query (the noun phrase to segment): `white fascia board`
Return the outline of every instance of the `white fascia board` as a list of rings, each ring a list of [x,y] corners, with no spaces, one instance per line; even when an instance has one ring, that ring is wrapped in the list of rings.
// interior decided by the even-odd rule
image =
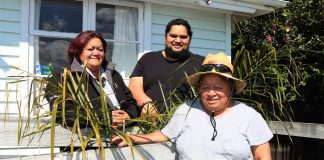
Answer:
[[[195,9],[201,10],[214,12],[223,13],[233,14],[235,12],[228,10],[223,10],[223,9],[207,7],[201,6],[199,2],[201,0],[134,0],[137,1],[147,3],[158,4],[162,5],[166,5],[180,7]]]
[[[221,9],[233,11],[238,12],[246,13],[250,14],[254,14],[256,11],[256,9],[251,7],[247,7],[234,4],[228,4],[228,3],[212,1],[212,3],[208,5],[205,1],[200,1],[200,5],[206,7],[216,8]]]
[[[289,2],[288,1],[278,0],[240,0],[240,1],[252,3],[260,5],[269,6],[277,8],[281,8],[286,6]]]
[[[158,4],[168,5],[175,6],[179,6],[188,8],[192,8],[206,10],[214,11],[224,13],[245,14],[252,16],[256,13],[268,13],[274,11],[275,8],[280,8],[286,6],[287,2],[288,1],[278,0],[211,0],[211,4],[207,6],[206,0],[135,0],[137,1],[153,3]]]
[[[265,5],[253,3],[248,3],[243,1],[233,0],[214,0],[211,2],[216,2],[229,4],[234,5],[245,7],[257,9],[258,10],[271,11],[275,10],[273,9],[275,8],[268,5]],[[206,0],[201,0],[204,1]]]

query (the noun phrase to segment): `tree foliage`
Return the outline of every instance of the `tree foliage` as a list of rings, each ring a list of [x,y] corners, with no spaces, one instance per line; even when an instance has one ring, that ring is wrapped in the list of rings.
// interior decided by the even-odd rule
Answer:
[[[236,28],[236,32],[232,36],[232,52],[234,55],[244,48],[247,52],[252,53],[260,52],[265,58],[269,53],[269,46],[274,47],[277,51],[278,55],[286,54],[286,57],[291,56],[291,60],[295,63],[294,69],[298,69],[296,73],[302,77],[297,82],[289,78],[282,86],[295,84],[296,89],[295,95],[289,95],[295,98],[288,101],[283,105],[292,106],[291,114],[295,114],[294,116],[295,120],[311,122],[324,122],[324,116],[323,118],[324,109],[316,106],[323,103],[324,95],[324,36],[323,31],[324,13],[323,0],[291,0],[286,7],[274,10],[275,12],[258,17],[238,22]],[[288,66],[288,70],[279,72],[276,75],[266,71],[270,67],[274,69],[278,69],[277,65],[286,67],[291,64],[276,58],[271,65],[267,64],[260,66],[260,71],[271,79],[276,80],[277,76],[281,74],[286,74],[292,70]],[[267,100],[258,96],[254,96],[250,99],[256,99],[261,100],[266,106]],[[278,87],[277,84],[266,84],[267,88]],[[249,73],[244,73],[247,77]],[[235,64],[240,66],[240,63]],[[275,92],[270,92],[275,95]]]

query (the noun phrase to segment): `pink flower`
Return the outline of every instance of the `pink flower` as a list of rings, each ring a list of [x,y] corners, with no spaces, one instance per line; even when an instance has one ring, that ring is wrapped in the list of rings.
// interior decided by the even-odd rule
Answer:
[[[286,27],[287,26],[289,25],[289,21],[287,20],[285,23]]]
[[[283,41],[287,42],[291,40],[291,36],[290,38],[289,34],[286,34],[283,38],[282,37]]]
[[[273,30],[277,30],[277,26],[275,24],[272,28]]]
[[[273,42],[272,41],[272,36],[268,34],[267,36],[266,34],[266,41],[269,43]]]

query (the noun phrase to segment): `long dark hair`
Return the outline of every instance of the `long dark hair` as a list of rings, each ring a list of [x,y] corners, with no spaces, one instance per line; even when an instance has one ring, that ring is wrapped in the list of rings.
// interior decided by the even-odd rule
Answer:
[[[87,30],[89,31],[84,31],[80,33],[77,37],[73,39],[68,48],[67,53],[67,57],[70,64],[72,64],[74,58],[76,58],[80,63],[80,56],[83,50],[86,45],[90,40],[90,39],[95,38],[99,38],[103,44],[104,52],[106,52],[107,43],[101,35],[95,31]]]

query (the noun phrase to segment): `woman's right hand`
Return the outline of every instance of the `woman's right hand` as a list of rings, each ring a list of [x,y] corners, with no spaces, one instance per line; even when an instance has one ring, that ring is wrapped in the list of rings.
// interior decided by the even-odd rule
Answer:
[[[125,122],[125,121],[130,119],[130,117],[127,112],[126,112],[123,110],[115,110],[117,111],[112,111],[112,115],[113,119],[112,124],[114,128],[122,127]]]
[[[128,145],[121,137],[117,136],[113,136],[111,139],[111,140],[110,144],[119,148],[128,146]]]

